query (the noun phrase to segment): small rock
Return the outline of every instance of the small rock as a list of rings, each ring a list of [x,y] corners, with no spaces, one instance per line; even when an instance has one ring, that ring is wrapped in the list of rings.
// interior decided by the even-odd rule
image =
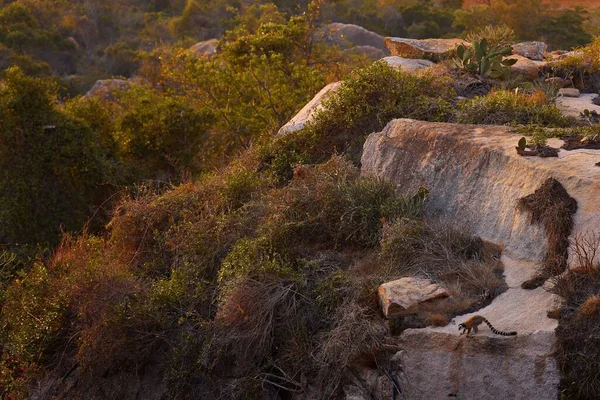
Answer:
[[[546,52],[547,46],[544,42],[538,41],[527,41],[529,42],[524,42],[513,45],[513,54],[517,54],[532,60],[540,61],[544,60],[544,57]]]
[[[578,89],[574,88],[563,88],[561,89],[560,89],[558,94],[561,96],[566,97],[580,98],[580,92]]]
[[[425,69],[435,64],[431,60],[415,59],[410,59],[397,56],[390,56],[382,59],[389,65],[394,68],[402,70],[411,73],[416,71]]]
[[[456,47],[461,44],[467,45],[467,42],[461,39],[411,39],[392,37],[385,37],[385,46],[390,50],[392,56],[398,56],[415,59],[424,59],[438,60],[451,57],[455,54]]]
[[[430,280],[416,277],[408,277],[381,284],[378,290],[379,299],[384,315],[388,318],[414,313],[418,311],[419,304],[425,302],[439,299],[449,297],[449,293],[444,289],[438,285],[430,282]]]
[[[551,77],[547,79],[546,78],[545,82],[556,87],[560,88],[564,88],[572,84],[572,81],[558,77]]]
[[[548,63],[544,61],[535,61],[525,57],[515,54],[514,54],[508,58],[517,59],[517,62],[511,67],[511,71],[518,74],[526,76],[530,78],[535,78],[538,76],[540,69]]]

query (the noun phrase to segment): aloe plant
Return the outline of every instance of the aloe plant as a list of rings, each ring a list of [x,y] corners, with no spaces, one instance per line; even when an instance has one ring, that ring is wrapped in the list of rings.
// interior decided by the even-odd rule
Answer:
[[[517,61],[516,59],[505,59],[503,58],[512,54],[512,46],[501,46],[495,45],[488,48],[488,43],[486,38],[480,40],[474,39],[470,48],[464,45],[458,45],[456,49],[457,56],[454,60],[455,64],[460,68],[477,74],[483,77],[489,77],[495,79],[508,77],[510,73],[510,66],[514,65]]]

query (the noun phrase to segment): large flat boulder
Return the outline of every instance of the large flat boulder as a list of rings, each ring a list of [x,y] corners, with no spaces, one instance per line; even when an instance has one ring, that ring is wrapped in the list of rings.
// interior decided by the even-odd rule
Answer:
[[[297,131],[303,128],[306,123],[312,119],[317,111],[321,109],[323,100],[333,93],[338,90],[341,85],[341,82],[335,82],[327,85],[318,93],[314,97],[311,101],[304,106],[292,119],[279,129],[278,135],[283,135]]]
[[[456,47],[461,44],[468,45],[467,42],[461,39],[412,39],[393,37],[385,37],[385,46],[390,50],[392,56],[399,56],[407,58],[421,59],[438,60],[454,56]]]
[[[419,310],[419,306],[423,303],[430,302],[444,298],[449,297],[449,293],[443,288],[427,279],[416,277],[407,277],[385,283],[379,286],[378,293],[380,305],[385,316],[389,318],[415,313]]]
[[[91,97],[98,97],[106,101],[111,101],[115,99],[115,95],[121,92],[125,92],[130,90],[132,86],[132,82],[127,80],[119,79],[107,79],[105,80],[100,80],[96,81],[92,87],[84,96],[84,98]]]
[[[505,254],[502,258],[508,290],[499,296],[488,306],[476,312],[460,316],[443,328],[407,329],[397,342],[403,349],[401,360],[402,370],[407,372],[400,377],[407,399],[438,399],[455,397],[461,399],[484,399],[555,400],[558,394],[559,374],[556,361],[553,357],[554,332],[558,321],[547,318],[547,311],[557,307],[561,300],[542,287],[532,290],[525,290],[520,287],[521,283],[536,274],[537,263],[514,259]],[[486,325],[481,325],[479,332],[468,337],[458,334],[458,325],[475,314],[484,315],[499,331],[517,331],[517,337],[496,336]]]
[[[399,379],[403,394],[400,398],[408,400],[457,399],[469,399],[492,400],[500,399],[523,400],[555,400],[559,398],[558,385],[560,378],[555,360],[551,357],[553,333],[549,332],[506,338],[493,338],[486,336],[475,336],[468,338],[426,330],[406,330],[402,336],[400,344],[406,348],[401,357],[404,372]]]
[[[512,133],[510,127],[496,126],[432,123],[407,119],[398,119],[390,122],[382,132],[372,134],[367,138],[362,155],[362,169],[391,180],[405,191],[418,190],[420,186],[428,187],[431,195],[426,205],[427,211],[456,221],[461,224],[469,223],[474,233],[484,239],[501,245],[518,258],[530,260],[541,260],[546,250],[545,233],[541,227],[530,224],[529,217],[516,208],[518,199],[534,192],[547,179],[552,177],[558,180],[578,203],[578,210],[574,217],[573,234],[600,231],[600,168],[594,165],[600,160],[600,150],[570,151],[560,150],[558,158],[520,157],[514,149],[521,135]],[[562,141],[556,140],[555,146],[560,146]]]

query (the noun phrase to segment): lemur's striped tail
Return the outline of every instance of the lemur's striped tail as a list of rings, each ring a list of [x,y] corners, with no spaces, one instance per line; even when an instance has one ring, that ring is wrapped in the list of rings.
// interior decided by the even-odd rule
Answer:
[[[506,332],[500,331],[493,327],[489,321],[487,319],[483,318],[484,322],[489,326],[493,333],[500,335],[508,336],[512,336],[517,335],[517,332]]]

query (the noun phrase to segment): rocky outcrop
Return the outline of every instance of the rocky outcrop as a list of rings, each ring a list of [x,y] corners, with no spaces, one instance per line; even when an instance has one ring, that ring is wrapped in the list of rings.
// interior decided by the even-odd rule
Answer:
[[[336,23],[331,23],[322,28],[326,39],[330,43],[336,44],[343,47],[362,46],[370,46],[381,50],[386,56],[389,52],[384,43],[384,37],[379,35],[360,26],[352,24]]]
[[[190,47],[189,50],[193,55],[199,58],[210,56],[216,53],[217,51],[218,39],[211,39],[199,42]]]
[[[436,64],[429,60],[419,59],[410,59],[397,56],[390,56],[382,59],[384,61],[390,66],[394,68],[399,69],[411,73],[428,68]]]
[[[339,89],[341,82],[335,82],[327,85],[321,91],[315,95],[313,99],[308,103],[289,121],[278,130],[278,135],[283,135],[297,131],[303,128],[305,124],[313,118],[316,112],[322,108],[322,103],[325,98]]]
[[[531,41],[527,42],[524,42],[513,45],[513,54],[519,55],[528,58],[532,60],[540,61],[544,60],[545,54],[546,54],[547,46],[544,42],[538,41]]]
[[[509,289],[494,300],[489,306],[474,313],[457,317],[451,324],[441,328],[411,329],[405,331],[397,343],[403,350],[399,370],[405,372],[399,376],[406,399],[462,398],[467,399],[517,399],[556,400],[559,375],[556,362],[552,356],[552,348],[557,321],[546,317],[547,311],[556,308],[559,300],[541,287],[532,291],[522,289],[519,284],[535,275],[537,264],[513,259],[505,255],[502,259],[505,266],[505,275]],[[517,331],[517,337],[495,336],[487,326],[483,326],[478,333],[468,338],[458,334],[458,325],[475,314],[483,315],[498,329],[505,331]]]
[[[392,180],[405,191],[417,190],[423,186],[430,190],[430,198],[427,204],[428,211],[464,224],[469,221],[474,234],[500,245],[518,258],[532,260],[541,260],[545,252],[546,241],[544,232],[539,226],[531,225],[527,216],[517,210],[516,203],[518,199],[534,192],[546,179],[553,177],[563,185],[569,194],[577,200],[579,208],[574,218],[574,234],[597,230],[600,225],[600,204],[596,201],[600,193],[600,169],[593,167],[600,159],[600,151],[570,152],[561,150],[558,158],[520,157],[514,149],[521,135],[511,133],[510,127],[433,123],[404,119],[398,119],[390,122],[382,132],[371,134],[364,145],[362,160],[363,170]],[[563,141],[555,140],[552,147],[560,147]]]
[[[84,97],[88,97],[95,96],[107,101],[111,101],[115,99],[115,94],[119,92],[123,92],[127,91],[132,87],[132,83],[126,80],[118,79],[109,79],[105,80],[98,80],[93,86],[86,94]]]
[[[418,312],[420,304],[433,301],[444,298],[449,297],[449,293],[437,284],[433,283],[428,279],[413,277],[406,277],[380,285],[378,291],[379,301],[383,312],[387,319]]]
[[[396,356],[398,367],[394,378],[401,383],[403,399],[475,398],[480,399],[524,399],[553,400],[558,398],[559,375],[552,351],[556,321],[548,318],[546,312],[557,307],[558,299],[541,287],[534,290],[524,290],[519,285],[535,275],[547,247],[544,232],[516,208],[517,200],[536,191],[550,176],[558,180],[578,203],[572,235],[598,232],[600,225],[600,170],[593,165],[600,160],[600,150],[570,151],[560,150],[558,158],[520,157],[514,149],[520,136],[511,132],[509,127],[448,124],[399,119],[390,122],[382,132],[371,134],[365,143],[362,160],[363,171],[390,179],[407,192],[424,186],[430,189],[430,196],[426,204],[427,212],[470,227],[475,234],[504,247],[502,258],[508,290],[499,296],[488,306],[475,312],[486,317],[498,330],[519,332],[516,337],[495,336],[486,326],[470,338],[458,335],[458,325],[473,314],[459,316],[448,326],[440,328],[407,329],[396,342],[403,350]],[[550,144],[558,148],[563,142],[555,138]]]
[[[390,50],[392,56],[399,56],[407,58],[420,59],[427,59],[436,61],[454,56],[456,47],[460,44],[467,45],[467,42],[461,39],[411,39],[392,37],[385,37],[385,46]]]

